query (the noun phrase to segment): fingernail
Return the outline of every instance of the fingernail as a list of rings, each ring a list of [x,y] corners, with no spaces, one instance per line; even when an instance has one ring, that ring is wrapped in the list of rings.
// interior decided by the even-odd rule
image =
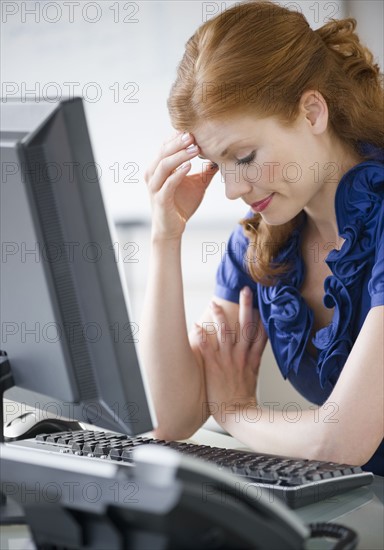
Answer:
[[[187,161],[185,162],[176,168],[175,171],[185,169],[191,165],[190,161]]]
[[[189,153],[194,153],[198,151],[198,146],[194,144],[192,144],[187,147],[186,146],[186,151]]]
[[[189,140],[191,136],[189,132],[184,132],[181,137],[181,139],[183,142],[187,142]]]
[[[243,288],[242,291],[244,295],[245,296],[249,296],[251,295],[251,291],[249,287],[247,286]]]

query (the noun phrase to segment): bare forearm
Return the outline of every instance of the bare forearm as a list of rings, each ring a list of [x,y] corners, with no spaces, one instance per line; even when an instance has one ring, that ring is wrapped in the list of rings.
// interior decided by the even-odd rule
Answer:
[[[219,424],[231,434],[255,451],[263,453],[330,461],[340,461],[339,447],[340,435],[338,413],[337,407],[331,403],[327,403],[322,407],[314,406],[304,411],[299,407],[282,411],[274,409],[273,404],[266,407],[257,406],[253,403],[245,404],[233,403],[229,405],[222,404],[220,408],[218,404],[211,404],[211,410],[217,411],[214,415]]]
[[[203,422],[200,405],[203,395],[203,388],[201,371],[190,345],[186,326],[181,265],[181,240],[152,241],[151,263],[141,324],[140,353],[148,376],[159,425],[156,435],[170,439],[180,439],[188,436],[199,428]]]
[[[231,408],[227,406],[220,409],[215,404],[217,420],[230,433],[253,449],[260,452],[294,456],[361,465],[365,464],[373,455],[383,438],[383,376],[384,354],[383,328],[384,310],[383,306],[371,308],[333,391],[326,402],[320,407],[313,405],[307,410],[273,411],[272,407],[260,409],[245,405],[236,407],[237,416],[229,414]]]

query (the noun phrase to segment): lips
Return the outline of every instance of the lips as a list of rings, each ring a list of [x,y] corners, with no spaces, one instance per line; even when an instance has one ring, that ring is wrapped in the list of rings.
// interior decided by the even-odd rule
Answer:
[[[262,200],[251,204],[251,208],[256,211],[259,212],[263,210],[268,206],[272,199],[274,195],[274,193],[273,193],[270,195]]]

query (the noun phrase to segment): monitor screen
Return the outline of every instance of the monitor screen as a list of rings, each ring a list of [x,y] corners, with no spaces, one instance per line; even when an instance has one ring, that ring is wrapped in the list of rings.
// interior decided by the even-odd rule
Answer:
[[[139,336],[130,321],[128,298],[123,271],[117,259],[114,228],[107,218],[88,132],[82,98],[74,98],[54,103],[47,100],[9,100],[1,102],[1,228],[2,250],[0,291],[1,325],[1,349],[7,351],[16,387],[6,392],[6,398],[38,408],[48,410],[55,415],[97,425],[103,428],[135,435],[149,431],[156,427],[156,419],[144,371],[140,366],[135,346]]]

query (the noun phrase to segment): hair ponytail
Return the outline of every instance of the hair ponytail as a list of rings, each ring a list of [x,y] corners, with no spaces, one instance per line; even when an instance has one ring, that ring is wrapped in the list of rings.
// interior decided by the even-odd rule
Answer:
[[[323,41],[330,50],[335,53],[335,58],[348,76],[357,81],[366,82],[367,78],[374,82],[378,81],[380,70],[378,65],[374,61],[372,53],[364,46],[360,42],[358,35],[354,32],[358,22],[353,18],[339,20],[331,20],[320,28],[314,31]],[[373,83],[369,81],[369,86]]]

